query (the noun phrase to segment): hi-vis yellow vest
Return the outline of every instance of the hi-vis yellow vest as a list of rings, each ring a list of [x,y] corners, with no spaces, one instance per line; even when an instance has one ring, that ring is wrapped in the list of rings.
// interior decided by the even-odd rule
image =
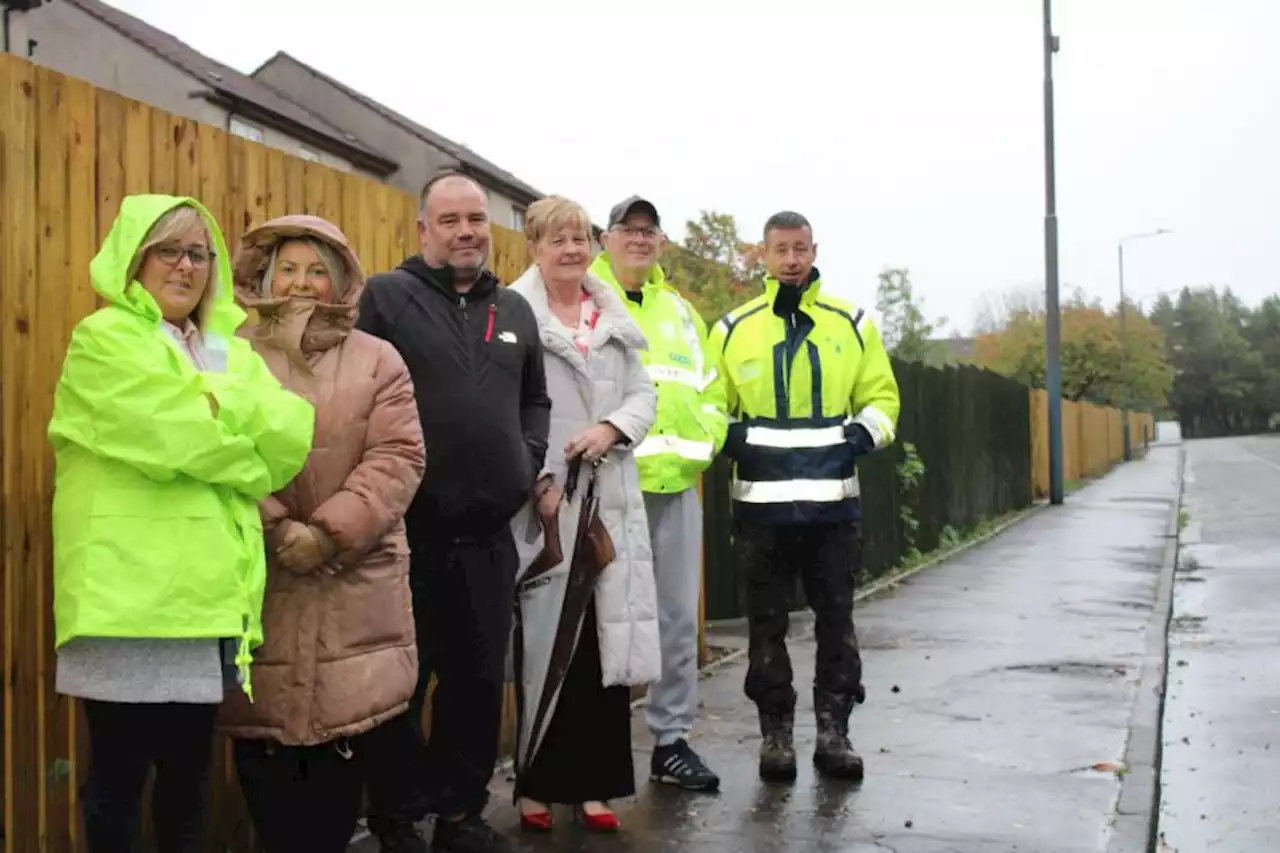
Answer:
[[[716,382],[716,360],[708,345],[706,326],[689,303],[668,283],[661,268],[655,265],[643,289],[640,305],[629,299],[613,273],[607,252],[599,255],[590,272],[616,288],[647,340],[648,349],[641,354],[659,399],[656,419],[645,439],[634,450],[643,492],[675,493],[694,487],[701,472],[708,467],[724,443],[727,426],[722,384]]]

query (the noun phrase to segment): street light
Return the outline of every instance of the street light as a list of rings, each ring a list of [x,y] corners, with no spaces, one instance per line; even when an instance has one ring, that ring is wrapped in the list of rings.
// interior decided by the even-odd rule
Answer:
[[[1043,0],[1044,121],[1045,191],[1045,232],[1046,344],[1046,389],[1048,400],[1050,500],[1052,505],[1061,505],[1064,499],[1063,464],[1063,443],[1061,413],[1060,313],[1059,300],[1058,237],[1056,207],[1054,129],[1053,54],[1059,50],[1059,38],[1052,33],[1051,0]]]
[[[1127,311],[1124,287],[1124,246],[1126,242],[1156,237],[1171,233],[1169,229],[1159,228],[1153,231],[1130,235],[1121,239],[1118,244],[1120,315],[1120,333],[1122,348],[1122,407],[1123,429],[1123,457],[1125,461],[1130,461],[1132,457],[1131,440],[1129,420],[1129,344],[1127,336]]]

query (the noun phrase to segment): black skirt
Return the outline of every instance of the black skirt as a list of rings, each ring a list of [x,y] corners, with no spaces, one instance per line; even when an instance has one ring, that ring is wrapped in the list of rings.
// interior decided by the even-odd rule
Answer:
[[[591,801],[607,801],[635,794],[635,779],[631,743],[630,688],[624,685],[603,687],[595,604],[594,599],[588,604],[580,637],[571,660],[555,711],[534,761],[518,784],[520,795],[542,803],[575,804]]]

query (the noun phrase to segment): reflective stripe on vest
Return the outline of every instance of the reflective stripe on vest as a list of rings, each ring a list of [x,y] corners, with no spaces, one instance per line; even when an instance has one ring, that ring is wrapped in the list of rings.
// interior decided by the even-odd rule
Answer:
[[[648,435],[632,452],[636,458],[672,453],[682,458],[698,462],[710,462],[714,454],[714,444],[710,442],[695,441],[672,435]]]
[[[734,500],[754,504],[785,504],[797,502],[834,503],[861,496],[858,478],[854,476],[836,480],[817,480],[799,479],[779,481],[755,481],[735,480],[732,485],[731,493]]]

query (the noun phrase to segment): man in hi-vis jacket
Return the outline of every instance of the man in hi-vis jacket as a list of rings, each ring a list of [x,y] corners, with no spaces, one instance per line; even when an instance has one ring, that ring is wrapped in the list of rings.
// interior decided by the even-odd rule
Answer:
[[[688,743],[687,738],[696,717],[698,674],[697,656],[702,554],[702,514],[697,482],[723,444],[727,425],[722,386],[714,382],[715,360],[708,348],[705,322],[668,279],[657,262],[665,241],[656,207],[647,200],[634,195],[613,207],[602,240],[606,250],[596,260],[590,271],[617,288],[649,344],[642,358],[658,393],[658,413],[651,430],[635,450],[651,537],[658,602],[662,661],[662,678],[650,687],[645,717],[655,739],[650,779],[694,792],[718,789],[720,780]]]
[[[784,212],[773,215],[765,225],[766,292],[730,313],[713,327],[710,338],[731,417],[725,451],[735,463],[732,489],[736,562],[746,570],[749,632],[749,665],[745,689],[758,708],[763,739],[758,772],[765,780],[790,781],[797,776],[793,729],[797,697],[785,641],[797,575],[815,616],[817,655],[813,694],[818,728],[813,762],[819,771],[832,777],[861,779],[864,764],[847,738],[851,709],[866,698],[852,612],[855,576],[861,565],[860,494],[855,460],[893,442],[900,406],[898,386],[878,329],[864,312],[825,291],[815,263],[816,248],[810,223],[798,213]]]

